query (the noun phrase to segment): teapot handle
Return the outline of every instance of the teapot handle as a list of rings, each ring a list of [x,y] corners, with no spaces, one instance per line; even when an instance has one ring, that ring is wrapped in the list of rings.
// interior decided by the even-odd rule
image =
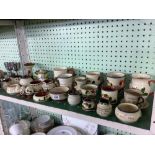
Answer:
[[[154,83],[155,85],[155,80],[151,80],[149,81],[148,82],[149,86],[152,84],[150,83]]]

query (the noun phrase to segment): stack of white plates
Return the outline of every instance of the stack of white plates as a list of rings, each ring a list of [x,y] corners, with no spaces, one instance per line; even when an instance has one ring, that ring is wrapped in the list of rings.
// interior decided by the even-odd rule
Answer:
[[[47,134],[48,135],[81,135],[81,133],[74,128],[69,126],[59,126],[57,127],[56,127],[50,130]]]
[[[50,116],[46,115],[42,115],[40,116],[34,120],[31,124],[31,128],[33,131],[34,132],[41,132],[45,133],[49,131],[54,125],[54,119],[51,119]]]
[[[45,133],[41,132],[37,132],[35,133],[31,134],[33,135],[47,135]]]

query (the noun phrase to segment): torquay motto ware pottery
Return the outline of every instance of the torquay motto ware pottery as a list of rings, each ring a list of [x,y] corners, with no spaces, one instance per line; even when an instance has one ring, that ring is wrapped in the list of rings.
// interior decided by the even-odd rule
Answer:
[[[19,84],[20,82],[21,76],[17,75],[13,76],[10,77],[10,78],[13,84]]]
[[[1,82],[1,87],[5,90],[8,88],[6,87],[12,84],[12,82],[10,78],[9,78],[5,79],[4,78]]]
[[[47,92],[39,92],[33,95],[33,100],[37,102],[45,101],[49,99],[50,97],[49,93]]]
[[[19,85],[26,86],[27,86],[34,80],[30,77],[25,76],[21,78],[19,82],[21,84]]]
[[[74,87],[77,91],[80,91],[81,90],[81,86],[86,84],[87,80],[86,77],[82,76],[78,77],[75,78]]]
[[[98,86],[93,84],[85,84],[87,85],[82,85],[81,87],[81,91],[83,96],[96,96],[97,92]]]
[[[31,82],[30,81],[30,86],[32,86],[34,90],[34,92],[38,92],[42,90],[43,88],[42,87],[42,83],[39,81],[35,80]]]
[[[60,74],[62,75],[58,76],[58,79],[60,86],[64,86],[67,87],[72,88],[73,82],[73,78],[72,74]]]
[[[155,83],[155,80],[152,80],[150,75],[146,74],[138,74],[134,73],[136,74],[132,74],[132,80],[130,84],[130,88],[135,88],[141,90],[143,98],[147,98],[147,97],[151,92],[151,86],[150,88],[151,83]]]
[[[97,114],[101,116],[102,117],[107,117],[111,114],[112,110],[112,106],[109,101],[102,99],[100,99],[99,103],[97,105],[97,111],[96,109]]]
[[[42,86],[44,91],[48,91],[55,87],[56,86],[53,80],[47,80],[43,81],[43,82]]]
[[[82,109],[86,111],[90,111],[95,110],[96,106],[95,99],[94,98],[90,98],[86,97],[88,98],[84,98],[82,104]]]
[[[68,103],[73,106],[79,104],[81,100],[81,98],[78,92],[74,91],[70,92],[69,91],[68,98]]]
[[[140,118],[142,114],[141,115],[141,111],[137,105],[130,103],[122,103],[118,105],[115,110],[115,114],[117,118],[121,121],[125,123],[132,123],[137,122],[139,118]]]
[[[8,94],[13,95],[19,93],[20,93],[20,85],[18,84],[12,84],[6,87],[8,88],[6,90]]]
[[[67,87],[56,87],[50,90],[50,95],[53,100],[63,100],[67,99],[67,94],[69,90],[69,88]]]
[[[54,78],[56,78],[62,74],[68,73],[67,72],[67,67],[58,67],[54,68]]]
[[[35,74],[38,80],[43,81],[47,80],[48,78],[48,71],[44,70],[39,70],[35,72]]]
[[[26,70],[26,75],[31,77],[32,75],[33,77],[32,69],[35,64],[33,63],[25,63],[24,66]]]
[[[116,104],[118,95],[118,90],[116,90],[116,89],[109,86],[103,86],[101,90],[101,96],[102,98],[111,102],[115,102]]]
[[[125,102],[134,103],[135,104],[139,104],[144,102],[144,98],[142,96],[142,92],[140,90],[136,89],[126,89],[124,92],[124,96]]]
[[[125,74],[120,72],[109,72],[111,73],[107,73],[107,82],[108,86],[119,89],[124,88],[125,82]]]
[[[101,81],[100,78],[101,80],[100,76],[100,72],[92,71],[91,72],[87,72],[86,75],[87,80],[88,78],[88,83],[93,84],[99,85]]]

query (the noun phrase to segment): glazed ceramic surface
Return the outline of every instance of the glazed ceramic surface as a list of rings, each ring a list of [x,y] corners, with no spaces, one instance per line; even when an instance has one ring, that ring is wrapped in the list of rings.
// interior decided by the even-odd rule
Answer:
[[[6,90],[8,86],[12,84],[12,83],[11,79],[4,79],[3,81],[2,79],[1,85],[4,90]]]
[[[32,86],[27,86],[25,89],[25,94],[28,95],[33,95],[34,94],[34,90]]]
[[[19,82],[21,84],[19,85],[26,86],[27,86],[34,80],[30,77],[24,77],[22,78],[21,78]]]
[[[67,72],[67,67],[58,67],[54,68],[54,78],[56,78],[62,74],[68,73]]]
[[[20,85],[18,84],[13,84],[8,86],[7,87],[7,93],[11,95],[11,94],[15,94],[20,93]]]
[[[30,84],[31,87],[32,85],[34,92],[38,92],[42,90],[43,88],[42,87],[42,83],[39,81],[32,81]]]
[[[120,72],[109,72],[111,73],[107,73],[107,82],[108,86],[110,86],[114,88],[118,88],[119,89],[124,88],[125,82],[125,74]]]
[[[35,72],[36,77],[37,75],[38,80],[43,81],[47,80],[48,78],[48,71],[44,70],[39,70]]]
[[[101,80],[100,76],[100,72],[91,71],[91,72],[86,73],[86,78],[88,79],[88,83],[93,84],[99,85],[101,81],[100,78]]]
[[[97,105],[97,111],[96,109],[97,114],[101,116],[102,117],[107,117],[111,114],[112,110],[112,105],[105,100],[100,100],[100,101]]]
[[[0,78],[1,80],[4,76],[4,73],[1,69],[0,71]]]
[[[73,106],[79,104],[81,100],[80,94],[79,96],[78,94],[76,95],[72,94],[74,95],[70,94],[68,96],[68,103]]]
[[[96,108],[96,104],[94,100],[87,98],[85,99],[83,99],[82,105],[82,109],[86,111],[90,111],[95,109]]]
[[[115,114],[117,118],[121,121],[125,123],[132,123],[137,122],[139,118],[140,118],[142,114],[140,109],[139,109],[137,105],[130,103],[122,103],[118,105],[115,110]]]
[[[61,74],[58,78],[58,79],[60,86],[63,86],[71,88],[73,83],[73,78],[72,74]]]
[[[87,77],[81,77],[83,76],[79,77],[76,77],[75,80],[75,88],[78,90],[80,90],[82,85],[85,85],[87,81],[86,78]]]
[[[147,98],[147,96],[151,93],[151,89],[150,87],[151,83],[155,83],[155,80],[151,80],[151,76],[147,74],[132,74],[132,80],[130,84],[130,88],[135,88],[141,90],[142,94],[143,94],[143,98]]]
[[[13,76],[15,77],[10,77],[11,80],[13,84],[19,84],[21,77],[19,76]]]
[[[102,87],[101,94],[102,98],[106,100],[113,101],[117,102],[118,92],[119,91],[108,86],[104,86],[106,87]]]
[[[37,102],[45,101],[49,99],[50,97],[49,93],[47,92],[39,92],[33,95],[33,100]]]
[[[126,89],[124,92],[124,96],[125,102],[134,103],[135,104],[139,104],[144,102],[144,100],[142,96],[142,92],[140,90],[136,89]]]
[[[35,64],[33,63],[27,63],[25,64],[24,65],[24,66],[26,70],[27,74],[26,72],[27,76],[29,76],[31,77],[33,75],[32,70],[32,69]]]
[[[82,95],[87,96],[96,96],[98,86],[93,84],[85,84],[87,85],[82,85],[81,88]]]
[[[55,87],[56,86],[53,80],[47,80],[43,81],[43,82],[42,86],[44,91],[48,91]]]
[[[50,90],[50,95],[53,100],[63,100],[67,99],[67,94],[69,90],[69,88],[67,87],[56,87]]]

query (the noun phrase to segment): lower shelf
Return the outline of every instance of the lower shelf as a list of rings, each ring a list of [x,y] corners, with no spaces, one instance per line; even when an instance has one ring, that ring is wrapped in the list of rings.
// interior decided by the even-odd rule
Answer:
[[[75,106],[71,106],[66,102],[58,102],[50,100],[42,103],[37,103],[32,100],[25,100],[20,97],[12,96],[11,96],[7,94],[2,90],[0,90],[0,100],[3,100],[11,102],[18,104],[27,106],[55,113],[72,117],[82,119],[88,121],[93,122],[97,124],[105,126],[114,128],[125,131],[135,134],[151,134],[150,131],[151,117],[152,113],[153,101],[153,96],[148,97],[148,101],[150,104],[149,108],[146,109],[142,111],[142,116],[139,120],[139,121],[133,124],[128,125],[121,122],[115,117],[114,111],[113,109],[113,113],[107,118],[103,118],[97,115],[95,111],[86,112],[82,110],[82,106],[80,105]]]

